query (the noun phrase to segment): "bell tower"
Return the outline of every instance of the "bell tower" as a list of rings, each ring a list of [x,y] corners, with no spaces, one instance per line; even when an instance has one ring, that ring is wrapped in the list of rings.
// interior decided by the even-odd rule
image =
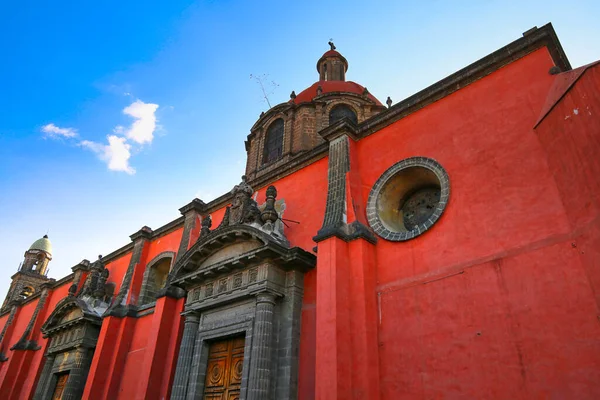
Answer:
[[[12,282],[2,308],[6,307],[11,301],[18,300],[23,300],[39,291],[41,284],[49,280],[47,276],[49,262],[52,258],[52,245],[46,234],[43,237],[35,241],[24,254],[24,260],[21,264],[16,274],[12,276]]]

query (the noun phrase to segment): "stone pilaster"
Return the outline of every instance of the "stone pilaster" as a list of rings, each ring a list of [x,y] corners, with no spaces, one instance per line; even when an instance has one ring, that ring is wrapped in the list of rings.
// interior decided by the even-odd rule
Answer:
[[[356,125],[344,118],[319,133],[329,144],[328,179],[328,189],[325,213],[323,225],[312,240],[320,242],[331,237],[337,237],[345,241],[351,241],[359,238],[363,238],[373,243],[377,240],[363,222],[364,209],[354,210],[356,204],[360,199],[360,181],[358,177],[358,169],[356,157],[352,155],[357,137],[357,129]],[[350,177],[350,187],[346,184]],[[350,191],[351,198],[347,198]]]
[[[250,384],[248,394],[248,400],[255,400],[268,399],[271,385],[271,371],[273,327],[273,321],[275,302],[275,295],[267,292],[262,292],[257,294],[256,299],[256,316],[254,324],[254,334],[250,364]]]
[[[127,314],[126,303],[131,287],[133,276],[136,268],[142,258],[145,246],[152,236],[152,232],[151,228],[145,226],[131,236],[130,237],[134,244],[131,258],[121,286],[117,295],[110,308],[106,311],[104,316],[112,316],[123,317]]]
[[[56,354],[50,354],[52,355],[47,355],[45,361],[44,366],[39,379],[33,398],[33,400],[43,400],[45,396],[44,395],[46,391],[46,387],[48,383],[56,356]]]
[[[85,379],[87,375],[86,366],[87,368],[88,349],[80,347],[75,350],[75,359],[73,367],[70,371],[68,380],[61,400],[80,400],[85,384]]]
[[[192,233],[196,227],[196,223],[199,216],[203,217],[206,213],[206,205],[201,199],[195,199],[191,202],[178,210],[184,217],[184,226],[182,236],[177,254],[176,262],[177,262],[186,252],[190,246],[190,241],[192,237]]]
[[[297,398],[298,387],[299,365],[300,331],[300,325],[302,309],[303,288],[304,274],[297,271],[287,271],[285,296],[281,301],[281,325],[279,333],[279,346],[280,361],[277,367],[277,391],[274,398],[292,400]],[[285,357],[280,356],[285,353]]]
[[[33,340],[29,340],[30,335],[33,327],[36,322],[38,315],[40,311],[44,306],[48,295],[49,289],[47,284],[43,284],[43,291],[41,296],[37,304],[33,314],[25,330],[20,338],[14,346],[10,350],[39,350],[41,347]]]
[[[3,346],[3,340],[5,336],[15,317],[16,313],[18,309],[17,304],[19,303],[14,303],[16,304],[12,304],[10,313],[6,323],[3,329],[0,333],[0,362],[3,362],[8,360],[8,359],[5,354],[4,356],[3,350],[5,346]]]
[[[195,347],[196,338],[198,330],[200,317],[196,314],[187,314],[185,317],[184,330],[180,346],[174,382],[172,387],[171,400],[182,400],[186,398],[188,379],[190,373]]]

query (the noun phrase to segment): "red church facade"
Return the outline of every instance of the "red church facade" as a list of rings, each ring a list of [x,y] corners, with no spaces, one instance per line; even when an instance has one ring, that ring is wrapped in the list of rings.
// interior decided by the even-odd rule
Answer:
[[[155,230],[145,227],[131,236],[131,242],[94,262],[81,261],[70,275],[55,281],[44,276],[52,251],[48,238],[37,240],[27,252],[0,312],[0,397],[10,399],[428,399],[433,398],[540,399],[595,399],[600,397],[600,124],[600,63],[572,69],[550,24],[524,33],[523,37],[399,103],[383,105],[361,85],[346,80],[347,60],[332,47],[318,62],[319,81],[261,116],[248,135],[246,177],[233,190],[209,203],[196,199],[180,209],[182,217]]]

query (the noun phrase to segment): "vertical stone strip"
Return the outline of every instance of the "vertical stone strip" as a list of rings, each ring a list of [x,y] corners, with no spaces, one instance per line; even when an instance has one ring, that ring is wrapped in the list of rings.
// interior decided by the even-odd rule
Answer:
[[[87,356],[88,350],[82,347],[78,347],[75,352],[75,359],[73,367],[70,371],[69,375],[62,399],[65,400],[80,400],[85,384],[85,378],[87,374],[86,368],[87,366]]]
[[[3,350],[3,340],[7,332],[13,321],[18,308],[16,304],[13,304],[8,318],[6,323],[1,333],[0,334],[0,362],[3,362],[8,360],[8,358],[4,355]]]
[[[38,315],[45,303],[48,295],[49,290],[48,287],[44,287],[40,299],[39,299],[33,314],[25,330],[20,338],[17,342],[10,350],[39,350],[40,348],[35,341],[28,340],[28,338],[36,321]]]
[[[273,320],[275,301],[275,297],[272,293],[263,292],[256,295],[256,316],[254,324],[254,334],[250,364],[250,382],[248,396],[248,400],[260,400],[269,398],[271,371],[271,362],[272,356],[271,352],[273,332]]]
[[[346,222],[344,218],[346,198],[346,173],[350,170],[349,159],[349,138],[344,135],[331,141],[329,148],[328,181],[328,189],[326,207],[324,219],[322,227],[317,234],[315,240],[321,240],[331,236]]]
[[[195,314],[187,314],[185,317],[184,329],[180,346],[176,370],[172,389],[171,398],[173,400],[182,400],[186,398],[189,374],[190,374],[195,345],[199,324],[199,315]]]
[[[176,258],[175,262],[179,261],[181,257],[185,254],[190,246],[190,240],[192,236],[192,232],[196,226],[196,218],[200,215],[204,215],[206,212],[206,204],[201,200],[195,199],[191,202],[178,210],[184,217],[184,226],[182,236]]]
[[[275,398],[280,399],[296,399],[298,394],[298,378],[300,338],[300,325],[302,308],[303,286],[304,274],[298,271],[288,271],[286,279],[286,293],[284,298],[281,302],[281,324],[279,342],[279,360],[277,376],[277,392]]]
[[[56,354],[50,354],[52,355],[47,355],[45,361],[44,366],[39,379],[37,385],[33,398],[33,400],[41,400],[44,398],[45,388],[50,377],[53,366],[56,356]]]
[[[134,243],[131,260],[130,261],[118,293],[113,303],[105,315],[111,315],[118,314],[117,309],[120,307],[125,305],[128,293],[129,293],[134,271],[141,259],[145,244],[150,238],[152,234],[152,230],[148,227],[144,227],[134,234],[130,236],[131,239]]]

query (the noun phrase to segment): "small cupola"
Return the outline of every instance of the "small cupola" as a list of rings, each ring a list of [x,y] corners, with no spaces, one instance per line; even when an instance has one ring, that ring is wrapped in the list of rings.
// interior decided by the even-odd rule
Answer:
[[[330,50],[324,53],[317,63],[317,69],[319,73],[319,81],[345,81],[345,74],[348,68],[348,61],[338,52],[337,52],[334,44],[331,40],[329,43]]]

